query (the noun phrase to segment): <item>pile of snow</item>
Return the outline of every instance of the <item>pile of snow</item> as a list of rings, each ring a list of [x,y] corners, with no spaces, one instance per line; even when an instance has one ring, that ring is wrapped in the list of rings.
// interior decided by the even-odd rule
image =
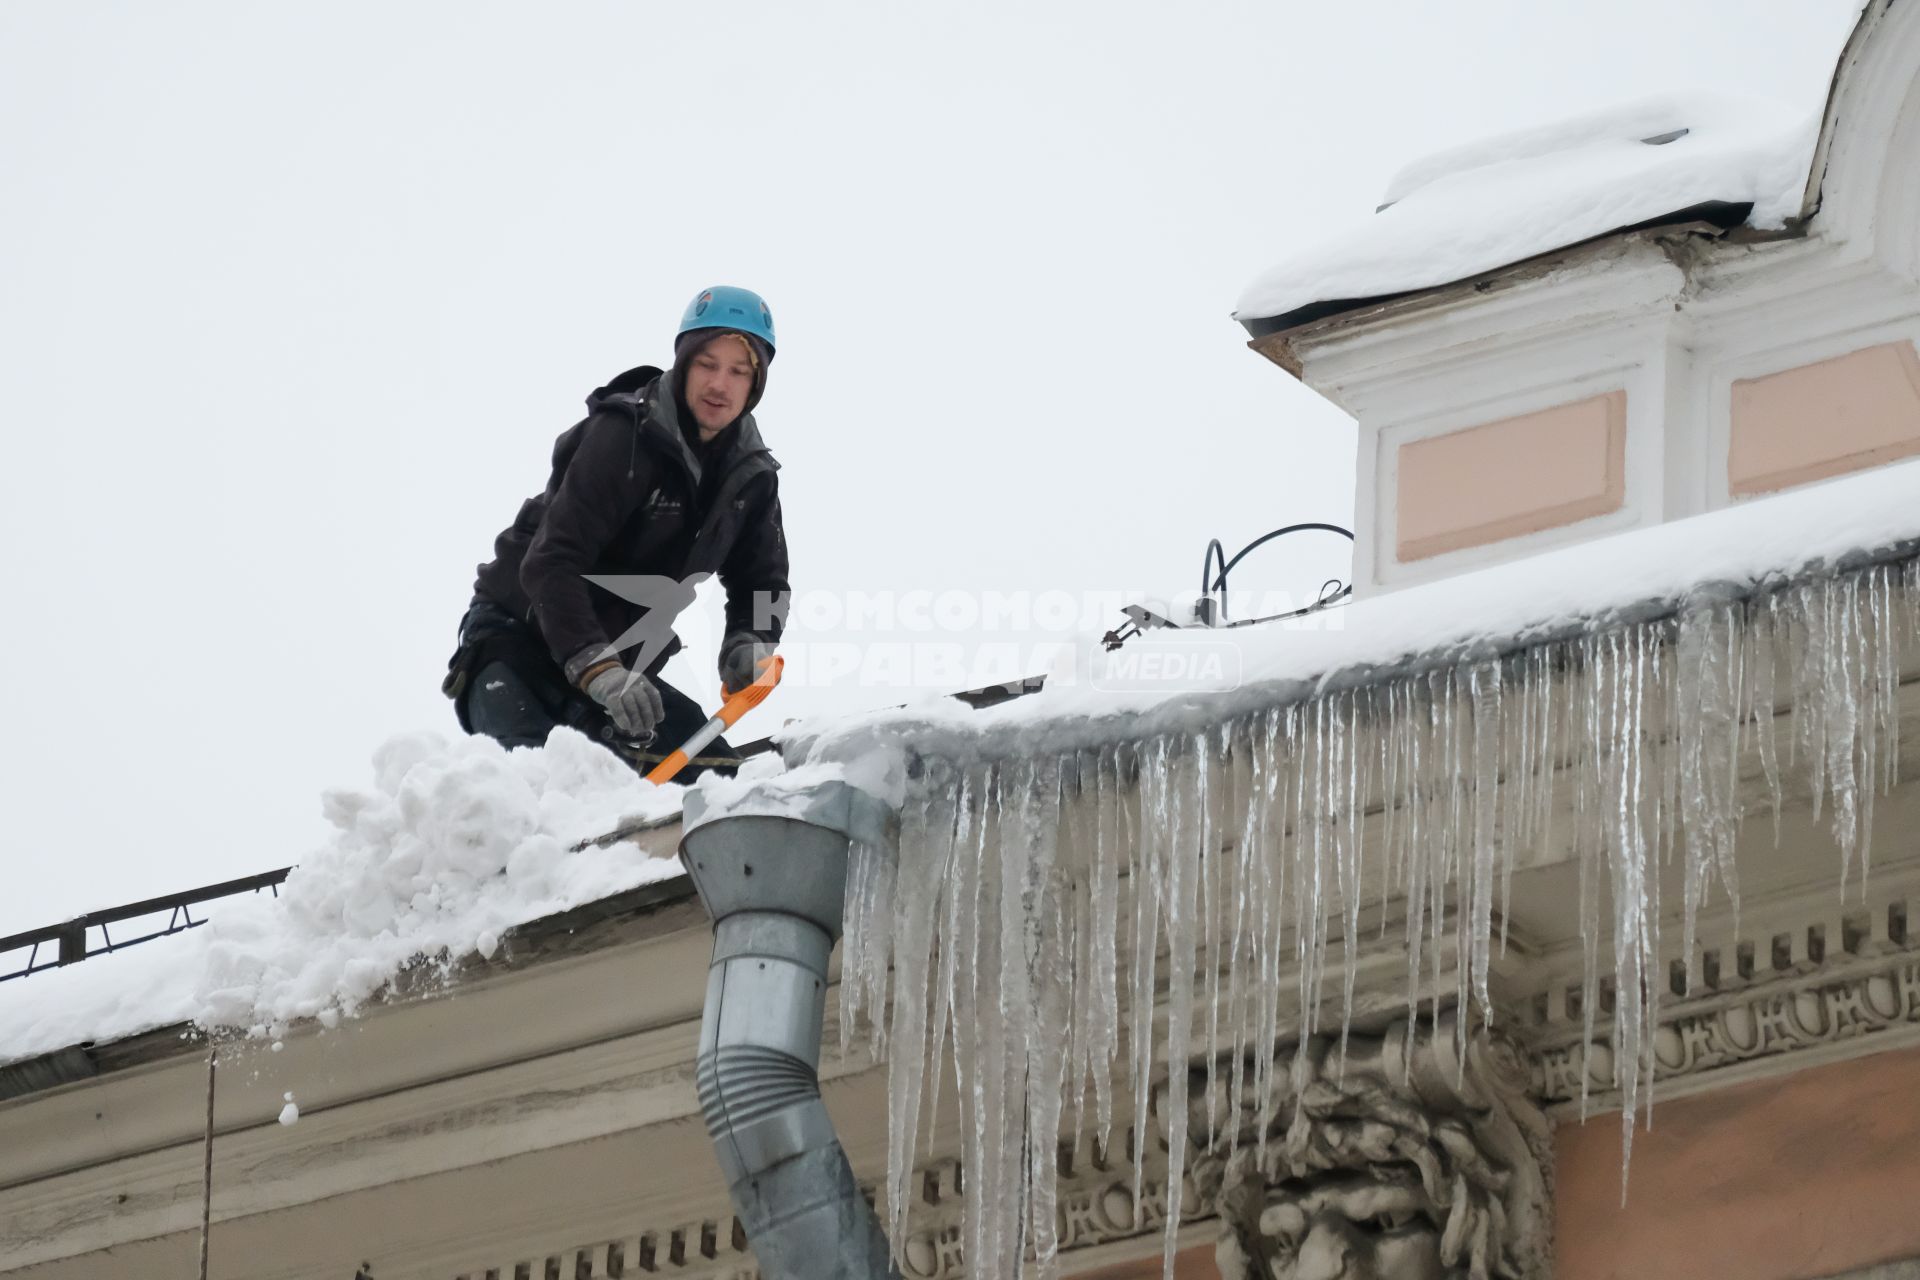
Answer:
[[[214,904],[211,923],[189,933],[0,986],[0,1061],[14,1060],[89,1041],[107,1041],[163,1025],[192,1021],[207,1028],[242,1028],[259,1035],[311,1016],[330,1026],[351,1015],[403,967],[417,960],[492,954],[509,927],[680,873],[679,861],[648,858],[629,842],[572,852],[573,846],[617,828],[678,813],[683,788],[647,784],[610,752],[563,728],[543,748],[506,751],[492,740],[421,733],[393,737],[376,752],[371,788],[327,792],[322,808],[334,831],[326,844],[301,859],[275,898],[263,894]]]
[[[1709,202],[1752,203],[1749,226],[1776,229],[1800,213],[1821,114],[1795,114],[1770,101],[1684,94],[1639,101],[1612,110],[1458,147],[1408,165],[1390,181],[1381,209],[1342,234],[1304,247],[1258,276],[1238,299],[1236,320],[1280,317],[1310,304],[1377,297],[1440,286]]]

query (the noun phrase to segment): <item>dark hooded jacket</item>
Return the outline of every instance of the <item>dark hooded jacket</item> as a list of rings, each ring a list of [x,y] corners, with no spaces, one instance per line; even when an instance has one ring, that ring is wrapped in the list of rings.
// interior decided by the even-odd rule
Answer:
[[[788,602],[788,557],[777,490],[777,463],[764,444],[750,411],[703,449],[695,450],[683,432],[669,377],[650,365],[625,372],[587,398],[589,415],[557,439],[546,490],[523,503],[515,522],[496,539],[494,559],[478,568],[476,595],[537,629],[557,665],[620,639],[649,609],[587,580],[587,575],[651,575],[682,582],[694,574],[718,573],[725,590],[727,640],[745,632],[771,644],[781,636]],[[677,636],[645,665],[655,673],[680,646]],[[638,650],[627,648],[621,655],[631,664]]]

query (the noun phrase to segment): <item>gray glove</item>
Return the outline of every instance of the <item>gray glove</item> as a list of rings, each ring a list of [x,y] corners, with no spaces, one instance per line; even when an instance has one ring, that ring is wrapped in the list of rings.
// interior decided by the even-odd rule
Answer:
[[[753,633],[734,633],[723,645],[718,665],[724,695],[730,696],[752,683],[757,676],[759,663],[774,654],[777,647],[759,640]]]
[[[606,659],[590,665],[580,660],[593,657],[591,653],[583,653],[567,664],[580,672],[575,678],[585,693],[604,708],[616,727],[633,738],[650,739],[665,714],[660,692],[644,674],[630,671],[616,660]]]

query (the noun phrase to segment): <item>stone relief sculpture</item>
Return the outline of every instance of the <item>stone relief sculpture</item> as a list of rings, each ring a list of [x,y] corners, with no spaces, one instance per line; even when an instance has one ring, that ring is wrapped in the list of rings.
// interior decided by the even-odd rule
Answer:
[[[1338,1036],[1317,1036],[1298,1048],[1287,1071],[1283,1049],[1264,1098],[1243,1087],[1235,1098],[1216,1063],[1213,1092],[1206,1091],[1204,1069],[1195,1072],[1189,1127],[1194,1150],[1189,1163],[1195,1192],[1222,1220],[1216,1258],[1226,1280],[1543,1280],[1550,1267],[1549,1127],[1525,1094],[1530,1074],[1527,1059],[1504,1037],[1473,1027],[1463,1066],[1451,1014],[1410,1039],[1403,1022],[1375,1035],[1351,1035],[1343,1060]]]

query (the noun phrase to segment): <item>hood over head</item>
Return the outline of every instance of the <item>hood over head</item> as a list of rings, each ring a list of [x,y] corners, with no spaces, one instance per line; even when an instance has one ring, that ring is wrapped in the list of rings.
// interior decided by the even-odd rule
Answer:
[[[629,404],[635,404],[648,385],[661,376],[663,370],[656,366],[640,365],[623,372],[589,394],[586,400],[588,412],[597,412],[608,406],[608,402],[617,399],[623,399]]]
[[[586,401],[589,412],[616,409],[633,415],[640,430],[635,439],[645,434],[682,459],[697,482],[713,466],[726,471],[734,458],[763,453],[773,461],[750,409],[713,439],[713,448],[697,447],[687,428],[671,381],[658,366],[642,365],[625,371],[591,393]]]

